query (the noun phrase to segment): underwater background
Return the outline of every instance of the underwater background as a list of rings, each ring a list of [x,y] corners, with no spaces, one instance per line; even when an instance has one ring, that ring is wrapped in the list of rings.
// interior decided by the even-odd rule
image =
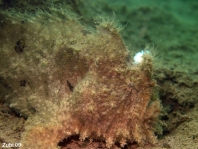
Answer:
[[[81,43],[86,42],[94,46],[87,46],[91,49],[99,46],[92,44],[103,39],[94,34],[95,40],[88,40],[86,35],[92,34],[96,28],[106,35],[106,31],[96,27],[95,26],[100,18],[104,18],[118,28],[120,37],[122,38],[127,50],[129,50],[132,57],[138,52],[144,50],[147,45],[153,49],[153,70],[151,79],[155,79],[157,86],[157,95],[162,105],[159,116],[161,126],[154,131],[157,136],[157,142],[147,145],[143,147],[137,143],[138,139],[123,146],[116,145],[112,148],[124,148],[129,149],[142,148],[146,148],[198,149],[198,67],[197,63],[198,57],[198,4],[197,0],[96,0],[51,0],[41,1],[35,0],[31,1],[17,0],[0,0],[0,87],[0,143],[18,143],[27,141],[23,139],[31,133],[23,133],[26,129],[29,130],[28,123],[34,123],[33,120],[42,121],[42,116],[38,116],[31,121],[27,121],[30,116],[35,115],[40,108],[37,104],[36,95],[43,98],[54,96],[51,92],[47,96],[40,95],[44,90],[48,90],[46,86],[48,82],[44,80],[46,74],[50,74],[52,78],[59,79],[55,74],[60,72],[56,69],[51,75],[51,70],[42,67],[51,62],[47,61],[52,58],[56,63],[50,69],[55,68],[64,69],[63,58],[70,61],[68,69],[74,73],[72,75],[62,70],[60,74],[68,76],[69,80],[64,78],[68,87],[64,98],[69,97],[74,88],[80,88],[77,80],[81,80],[89,69],[85,61],[93,61],[86,58],[98,50],[94,51],[84,59],[75,58],[71,58],[73,55],[71,51],[58,50],[54,55],[47,49],[55,45],[61,45],[60,49],[64,48],[64,39],[62,42],[62,37],[71,37],[66,45],[70,46],[74,44],[73,38],[77,39]],[[68,139],[60,140],[54,140],[58,146],[63,149],[69,148],[106,148],[105,141],[96,139],[92,142],[86,141],[82,142],[75,136]],[[25,40],[34,37],[30,44],[34,45],[33,50],[42,47],[47,47],[45,51],[35,50],[39,56],[35,55],[31,58],[31,52],[25,56],[24,60],[16,55],[22,54],[27,49]],[[54,99],[49,99],[49,106],[46,106],[50,121],[55,121],[50,117],[55,117],[63,111],[58,111],[59,107],[48,108],[58,101]],[[25,70],[36,65],[32,72],[43,74],[38,80],[27,73],[21,73],[20,69]],[[39,95],[35,94],[32,88],[39,88],[38,82],[41,84],[45,84]],[[54,83],[50,90],[61,90],[60,84]],[[64,30],[59,27],[71,28],[67,35],[63,35]],[[24,31],[27,31],[30,36],[16,37]],[[81,49],[87,47],[80,44],[74,48],[77,52]],[[86,28],[82,36],[78,31],[81,27]],[[63,24],[59,26],[61,20],[69,20],[70,23]],[[30,90],[21,91],[20,86],[24,87],[29,86]],[[20,24],[25,24],[24,30],[20,30]],[[43,136],[40,139],[42,144],[47,137]],[[23,21],[32,23],[29,28]],[[44,22],[51,21],[51,26],[47,29],[48,23]],[[55,123],[51,122],[49,127],[54,127]],[[44,37],[43,33],[49,33],[49,36]],[[31,86],[31,81],[35,79],[35,83]],[[48,116],[44,124],[48,125]],[[72,79],[73,75],[78,77],[78,79]],[[37,61],[41,61],[43,59],[42,66]],[[6,52],[10,47],[13,51]],[[62,56],[62,53],[67,54],[70,56]],[[105,39],[100,46],[105,45]],[[13,107],[18,99],[18,105]],[[45,106],[39,99],[40,105]],[[45,39],[52,41],[45,43]],[[54,110],[59,112],[50,114]],[[62,100],[63,96],[57,95]],[[158,129],[163,132],[158,134]],[[57,128],[57,132],[63,129]],[[114,44],[121,42],[120,39]],[[56,37],[56,33],[61,35]],[[115,62],[115,66],[120,64]],[[10,64],[15,65],[10,68]],[[49,71],[50,73],[46,73],[43,71]],[[41,41],[36,42],[37,38]],[[32,60],[36,63],[31,64]],[[72,34],[76,34],[75,38]],[[34,29],[38,32],[33,32]],[[50,29],[53,30],[50,34]],[[25,100],[31,97],[28,101]],[[54,7],[59,9],[52,9]],[[150,117],[154,119],[157,117]]]

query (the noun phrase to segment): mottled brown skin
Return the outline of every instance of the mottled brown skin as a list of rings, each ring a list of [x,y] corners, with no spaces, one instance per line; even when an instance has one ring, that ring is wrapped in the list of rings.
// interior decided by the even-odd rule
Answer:
[[[135,65],[116,28],[111,29],[113,23],[103,22],[97,26],[97,30],[89,31],[88,34],[84,34],[86,27],[82,26],[78,21],[61,12],[67,19],[63,21],[54,14],[47,16],[43,13],[38,13],[33,17],[28,14],[24,14],[28,18],[25,24],[20,24],[21,16],[13,16],[13,14],[6,13],[5,30],[1,32],[5,36],[5,40],[0,42],[3,48],[0,52],[3,57],[0,63],[2,67],[0,74],[13,91],[5,92],[6,98],[5,103],[22,115],[27,117],[24,130],[22,134],[21,142],[24,148],[32,149],[36,148],[49,149],[56,149],[59,141],[74,135],[79,135],[81,140],[88,139],[96,139],[106,141],[106,145],[110,148],[116,141],[123,146],[127,143],[135,141],[142,145],[156,142],[153,123],[157,123],[160,110],[160,102],[154,95],[155,82],[152,78],[152,55],[148,54],[144,56],[143,62]],[[25,47],[22,53],[17,52],[14,46],[22,35],[25,42]],[[27,80],[25,86],[20,86],[20,80]],[[44,24],[42,18],[48,18]],[[12,19],[15,20],[13,24]]]
[[[154,143],[155,139],[153,132],[152,126],[148,123],[149,119],[157,118],[155,112],[158,114],[161,108],[150,111],[150,106],[157,104],[159,105],[159,101],[151,102],[151,98],[155,84],[154,80],[152,80],[150,70],[153,68],[144,68],[146,64],[142,64],[129,66],[127,64],[126,57],[128,56],[124,44],[119,36],[110,33],[104,40],[113,40],[112,43],[104,44],[102,45],[104,49],[108,49],[104,52],[102,52],[94,57],[100,57],[95,62],[91,64],[88,72],[82,81],[77,84],[69,100],[72,104],[71,111],[71,116],[73,120],[71,125],[77,130],[82,140],[86,138],[103,139],[107,142],[107,146],[109,147],[118,140],[123,147],[127,142],[131,142],[135,141],[141,144],[148,143]],[[151,61],[153,56],[148,55],[144,59],[144,61]],[[147,117],[147,114],[151,114],[152,117]],[[94,51],[89,55],[95,55]],[[116,56],[111,57],[112,53]],[[113,41],[117,41],[115,44]]]

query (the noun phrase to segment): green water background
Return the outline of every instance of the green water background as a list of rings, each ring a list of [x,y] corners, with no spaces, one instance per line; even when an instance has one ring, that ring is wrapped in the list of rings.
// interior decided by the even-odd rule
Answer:
[[[124,28],[121,33],[124,40],[126,44],[131,51],[139,51],[145,47],[145,45],[150,44],[154,45],[156,51],[163,66],[170,67],[168,68],[189,71],[198,71],[197,59],[198,61],[198,41],[197,43],[198,35],[198,0],[99,0],[94,1],[90,0],[86,0],[80,7],[80,9],[83,15],[90,19],[99,16],[99,15],[106,16],[116,17]]]

